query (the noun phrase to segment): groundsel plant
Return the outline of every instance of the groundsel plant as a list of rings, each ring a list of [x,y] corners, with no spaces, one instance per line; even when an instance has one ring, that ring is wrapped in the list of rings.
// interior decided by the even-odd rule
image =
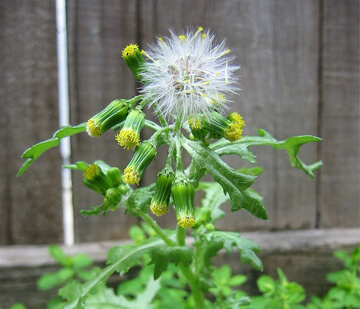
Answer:
[[[301,145],[321,139],[307,135],[291,137],[282,141],[277,140],[264,130],[258,130],[259,136],[243,136],[245,121],[239,113],[226,114],[229,97],[238,91],[236,72],[240,67],[233,64],[234,58],[224,42],[217,44],[213,35],[200,27],[195,30],[177,34],[171,31],[169,37],[160,38],[146,51],[140,49],[138,45],[132,44],[124,48],[122,56],[135,78],[142,84],[139,95],[129,99],[116,99],[85,123],[61,128],[48,140],[35,145],[27,150],[22,157],[27,159],[17,175],[23,174],[33,162],[45,151],[60,144],[62,138],[87,131],[89,138],[97,138],[110,130],[116,131],[114,140],[119,144],[119,159],[123,151],[134,152],[124,171],[100,161],[89,163],[81,161],[64,167],[83,172],[83,185],[102,195],[102,204],[82,211],[85,216],[101,214],[105,215],[110,211],[125,210],[125,214],[141,217],[151,229],[148,238],[132,246],[112,248],[108,254],[108,266],[84,282],[73,280],[60,290],[61,308],[90,308],[96,298],[107,299],[101,288],[109,277],[116,272],[123,274],[138,263],[154,264],[153,280],[145,292],[148,297],[138,297],[137,303],[120,295],[113,295],[107,302],[122,308],[158,308],[151,302],[157,298],[159,278],[169,264],[177,265],[178,275],[184,279],[191,292],[190,296],[183,299],[184,308],[236,308],[250,303],[250,299],[234,292],[229,294],[225,300],[216,301],[211,276],[213,268],[211,260],[222,248],[229,252],[236,248],[243,263],[251,263],[255,269],[262,270],[262,264],[256,253],[261,250],[257,245],[234,232],[217,230],[216,221],[226,215],[221,207],[228,200],[232,212],[244,209],[259,219],[268,220],[261,196],[250,187],[263,170],[257,167],[234,169],[224,162],[221,157],[233,154],[255,165],[256,159],[249,147],[266,145],[289,152],[290,164],[314,178],[313,172],[321,166],[321,161],[307,165],[297,157]],[[166,163],[157,174],[156,182],[148,186],[138,187],[147,168],[163,150],[167,148]],[[168,216],[169,207],[174,207],[178,226],[173,230],[163,230],[155,220],[159,216]],[[201,189],[205,194],[200,206],[195,205],[195,193]],[[158,122],[148,120],[145,113],[149,107],[157,115]],[[145,126],[153,132],[149,139],[143,140],[140,135]],[[187,152],[191,158],[190,164],[184,166],[182,152]],[[194,240],[190,246],[185,241],[186,229]],[[209,174],[215,182],[200,181],[205,174]]]

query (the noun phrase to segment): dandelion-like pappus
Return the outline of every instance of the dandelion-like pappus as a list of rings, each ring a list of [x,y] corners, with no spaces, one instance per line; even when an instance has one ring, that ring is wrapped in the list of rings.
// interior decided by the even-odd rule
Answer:
[[[189,31],[184,35],[176,35],[172,30],[170,38],[159,38],[157,44],[151,46],[149,51],[141,51],[149,60],[143,64],[139,74],[141,80],[144,84],[142,91],[145,100],[149,101],[150,106],[156,103],[156,109],[162,112],[167,118],[171,116],[180,117],[185,120],[192,114],[200,114],[209,115],[211,111],[224,109],[227,99],[227,95],[237,91],[235,72],[239,67],[231,64],[233,57],[229,55],[230,50],[225,47],[225,43],[215,44],[213,35],[208,32],[202,34],[203,30],[200,26],[196,31]]]

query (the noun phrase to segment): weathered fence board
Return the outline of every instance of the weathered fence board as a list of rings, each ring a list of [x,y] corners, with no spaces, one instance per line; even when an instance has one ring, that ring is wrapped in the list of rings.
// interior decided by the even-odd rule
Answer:
[[[239,97],[233,97],[232,110],[239,110],[247,122],[245,134],[256,134],[257,127],[266,129],[280,140],[296,134],[313,134],[325,138],[321,144],[307,146],[300,154],[307,164],[323,158],[324,165],[315,183],[300,171],[290,168],[286,154],[266,147],[255,150],[260,166],[264,166],[264,173],[255,184],[255,189],[262,194],[269,213],[269,222],[261,222],[244,211],[239,212],[218,223],[219,227],[239,230],[268,229],[292,229],[320,227],[359,226],[359,2],[311,0],[301,1],[250,0],[198,1],[184,0],[180,1],[148,0],[131,1],[67,0],[71,119],[72,124],[84,122],[113,99],[134,96],[137,85],[121,58],[121,51],[127,44],[138,42],[142,48],[155,41],[157,35],[168,35],[169,27],[179,32],[188,26],[210,28],[219,41],[225,38],[241,67],[239,74],[242,89]],[[57,150],[48,151],[22,178],[13,178],[22,162],[19,157],[26,148],[37,142],[47,139],[58,128],[55,3],[43,1],[0,1],[0,32],[1,36],[0,61],[2,70],[0,88],[1,102],[0,125],[1,145],[0,204],[0,244],[59,242],[62,238],[61,215],[60,158]],[[78,211],[101,203],[101,198],[82,186],[81,173],[73,173],[76,238],[77,242],[102,240],[127,237],[126,231],[136,220],[122,213],[109,213],[107,217],[82,218]],[[99,140],[88,137],[85,133],[72,138],[73,161],[82,160],[90,162],[100,158],[123,169],[133,153],[122,150],[115,142],[113,132],[108,132]],[[160,149],[158,157],[143,177],[143,185],[154,181],[157,171],[164,165]],[[159,222],[164,226],[174,226],[174,215],[168,214]],[[240,159],[231,156],[224,159],[232,166],[239,167]],[[143,138],[149,137],[149,131],[144,131]]]
[[[321,180],[319,189],[320,227],[359,226],[360,222],[359,179],[360,175],[359,162],[359,126],[360,122],[359,91],[359,17],[359,1],[324,1],[323,17],[322,78],[321,126],[320,134],[323,138],[320,155],[324,161],[324,166],[321,172]]]
[[[57,242],[62,240],[62,214],[61,203],[60,160],[59,151],[50,151],[26,174],[20,178],[15,178],[17,172],[23,162],[20,158],[25,149],[36,143],[49,138],[58,127],[56,42],[55,5],[54,1],[0,1],[0,8],[0,65],[1,69],[0,80],[0,102],[1,106],[0,121],[1,150],[0,155],[1,168],[0,179],[0,244],[28,244]]]
[[[82,123],[101,110],[114,99],[121,98],[131,98],[135,93],[135,82],[131,73],[123,62],[121,56],[122,50],[127,44],[136,40],[137,32],[136,1],[77,1],[68,1],[69,70],[70,76],[70,98],[72,123]],[[76,242],[128,238],[127,229],[137,221],[128,215],[124,215],[123,211],[111,212],[105,217],[100,216],[83,218],[79,213],[80,209],[88,209],[92,206],[100,205],[102,201],[99,195],[91,192],[82,185],[82,174],[74,173],[73,181],[74,191],[75,224]],[[91,163],[95,160],[101,159],[110,164],[124,169],[131,156],[131,151],[127,152],[119,147],[114,138],[114,132],[107,133],[99,139],[91,138],[85,134],[79,135],[72,139],[73,151],[72,161],[76,162],[80,160]]]

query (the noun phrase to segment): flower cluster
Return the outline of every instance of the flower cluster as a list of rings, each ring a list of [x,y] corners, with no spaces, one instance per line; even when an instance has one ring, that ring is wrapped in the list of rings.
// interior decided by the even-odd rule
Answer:
[[[136,43],[129,45],[123,50],[122,57],[135,77],[142,83],[141,95],[130,100],[115,100],[102,111],[88,120],[87,127],[88,134],[96,138],[109,129],[120,130],[115,136],[116,142],[125,149],[135,151],[122,176],[119,170],[109,170],[105,174],[98,165],[92,165],[86,169],[84,176],[84,185],[104,195],[107,205],[116,205],[121,199],[126,189],[130,189],[130,185],[138,185],[145,170],[156,157],[157,147],[163,143],[169,144],[169,156],[165,167],[157,176],[156,187],[149,208],[157,217],[167,213],[171,201],[174,204],[178,225],[184,228],[190,228],[195,224],[194,203],[195,188],[184,169],[181,160],[181,128],[183,127],[189,131],[189,138],[205,141],[214,138],[224,138],[232,142],[241,138],[245,123],[239,114],[233,112],[226,117],[222,115],[228,101],[227,96],[237,90],[235,85],[236,79],[234,74],[238,67],[231,64],[233,58],[224,43],[216,44],[213,35],[199,27],[196,31],[191,31],[179,36],[172,32],[169,38],[159,38],[157,44],[150,47],[149,51],[141,51]],[[142,109],[146,106],[153,107],[160,118],[161,126],[148,122]],[[149,140],[141,141],[141,131],[147,125],[155,131]],[[175,124],[168,125],[166,120],[175,120]],[[172,167],[173,159],[176,167],[175,173]]]

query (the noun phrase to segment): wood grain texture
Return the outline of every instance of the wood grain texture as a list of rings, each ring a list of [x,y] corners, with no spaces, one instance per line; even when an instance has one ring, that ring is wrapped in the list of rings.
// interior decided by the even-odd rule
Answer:
[[[253,187],[262,195],[269,214],[269,222],[260,221],[244,211],[237,212],[220,221],[218,227],[239,230],[270,230],[346,226],[359,226],[359,4],[357,0],[342,1],[306,0],[302,1],[250,0],[213,0],[191,1],[142,0],[132,1],[68,0],[68,22],[71,124],[81,123],[99,111],[115,98],[131,98],[135,93],[138,85],[121,58],[121,51],[128,43],[139,43],[144,49],[160,35],[168,35],[169,27],[178,32],[201,26],[212,31],[219,41],[224,38],[241,66],[238,74],[242,89],[239,96],[233,96],[229,111],[238,111],[244,116],[246,123],[245,135],[255,135],[258,128],[266,129],[278,139],[284,139],[292,135],[307,134],[318,135],[324,139],[321,145],[308,145],[299,153],[307,164],[322,158],[325,164],[316,183],[296,169],[290,168],[286,153],[266,147],[253,149],[264,172]],[[49,137],[58,129],[55,3],[35,1],[0,1],[0,63],[2,70],[0,77],[0,146],[0,244],[41,243],[60,241],[62,237],[60,166],[59,150],[52,150],[46,153],[20,178],[14,177],[22,162],[20,156],[26,148]],[[82,186],[82,173],[73,173],[76,238],[77,242],[127,238],[127,227],[138,221],[120,212],[110,213],[105,217],[82,218],[78,210],[101,204],[101,197]],[[85,133],[72,138],[73,162],[80,160],[91,162],[100,158],[124,170],[133,153],[122,150],[114,140],[114,132],[108,132],[99,139],[91,139]],[[160,148],[156,159],[147,170],[142,180],[142,186],[155,181],[157,172],[163,167],[167,149]],[[159,219],[160,226],[175,227],[175,218],[172,212]],[[223,159],[237,169],[244,164],[240,159],[231,156]],[[149,138],[151,131],[144,130],[143,139]]]
[[[189,0],[174,2],[156,0],[147,2],[141,13],[141,36],[143,45],[153,42],[156,35],[168,35],[169,27],[178,32],[188,28],[195,28],[200,25],[206,29],[210,28],[219,41],[226,37],[226,43],[236,57],[236,62],[242,66],[238,73],[242,89],[239,96],[232,96],[233,103],[229,106],[231,111],[238,111],[245,117],[246,125],[245,135],[256,135],[258,128],[266,129],[278,139],[283,139],[298,134],[317,134],[317,114],[318,92],[317,80],[318,40],[318,1],[299,2],[295,1],[280,2],[276,1],[208,1],[194,2]],[[265,147],[254,150],[258,157],[258,164],[264,168],[264,173],[255,184],[254,188],[262,194],[269,213],[269,222],[261,222],[243,210],[218,222],[220,227],[240,230],[259,229],[296,229],[315,226],[316,205],[316,183],[307,178],[302,172],[290,168],[286,154]],[[315,162],[317,155],[316,146],[309,146],[303,154],[304,161]],[[234,157],[227,157],[225,161],[235,168],[240,168],[244,163]]]
[[[101,1],[97,0],[85,1],[68,1],[69,72],[70,76],[71,123],[82,123],[101,110],[114,99],[121,98],[131,98],[135,93],[135,80],[121,58],[121,54],[126,45],[136,42],[137,37],[136,10],[136,1]],[[88,209],[92,206],[100,205],[102,201],[101,197],[83,186],[81,173],[73,174],[76,242],[93,241],[109,239],[122,239],[128,237],[127,230],[136,220],[128,215],[124,215],[123,211],[111,212],[105,217],[100,216],[83,218],[78,211],[82,209]],[[72,140],[73,150],[72,162],[81,160],[91,163],[95,160],[101,159],[113,166],[118,166],[123,170],[133,154],[120,148],[114,138],[114,132],[106,132],[100,139],[91,138],[85,134],[77,136]]]
[[[1,65],[0,84],[0,102],[1,106],[0,121],[1,150],[0,155],[0,244],[31,244],[57,242],[62,240],[62,212],[61,207],[60,156],[58,151],[54,150],[48,152],[29,169],[28,173],[19,178],[14,177],[24,160],[20,158],[26,148],[51,137],[53,132],[58,128],[57,88],[56,32],[55,15],[55,2],[45,1],[0,1],[0,8],[0,61]]]
[[[275,128],[274,135],[279,139],[284,139],[294,135],[317,135],[318,90],[319,12],[318,0],[307,0],[305,1],[274,1],[274,31],[273,60],[275,87],[273,116],[272,120]],[[272,203],[273,217],[269,219],[275,229],[302,229],[315,227],[316,221],[316,182],[299,170],[289,167],[288,156],[285,152],[278,152],[274,158],[274,199]],[[317,144],[304,145],[300,153],[301,158],[304,162],[312,163],[317,161]]]
[[[319,189],[320,203],[320,227],[347,227],[360,225],[359,177],[360,173],[359,164],[359,125],[360,121],[359,108],[359,7],[359,1],[354,1],[324,1],[323,19],[324,23],[323,29],[322,76],[321,135],[323,139],[321,154],[324,162],[324,166],[321,172],[321,180]]]

